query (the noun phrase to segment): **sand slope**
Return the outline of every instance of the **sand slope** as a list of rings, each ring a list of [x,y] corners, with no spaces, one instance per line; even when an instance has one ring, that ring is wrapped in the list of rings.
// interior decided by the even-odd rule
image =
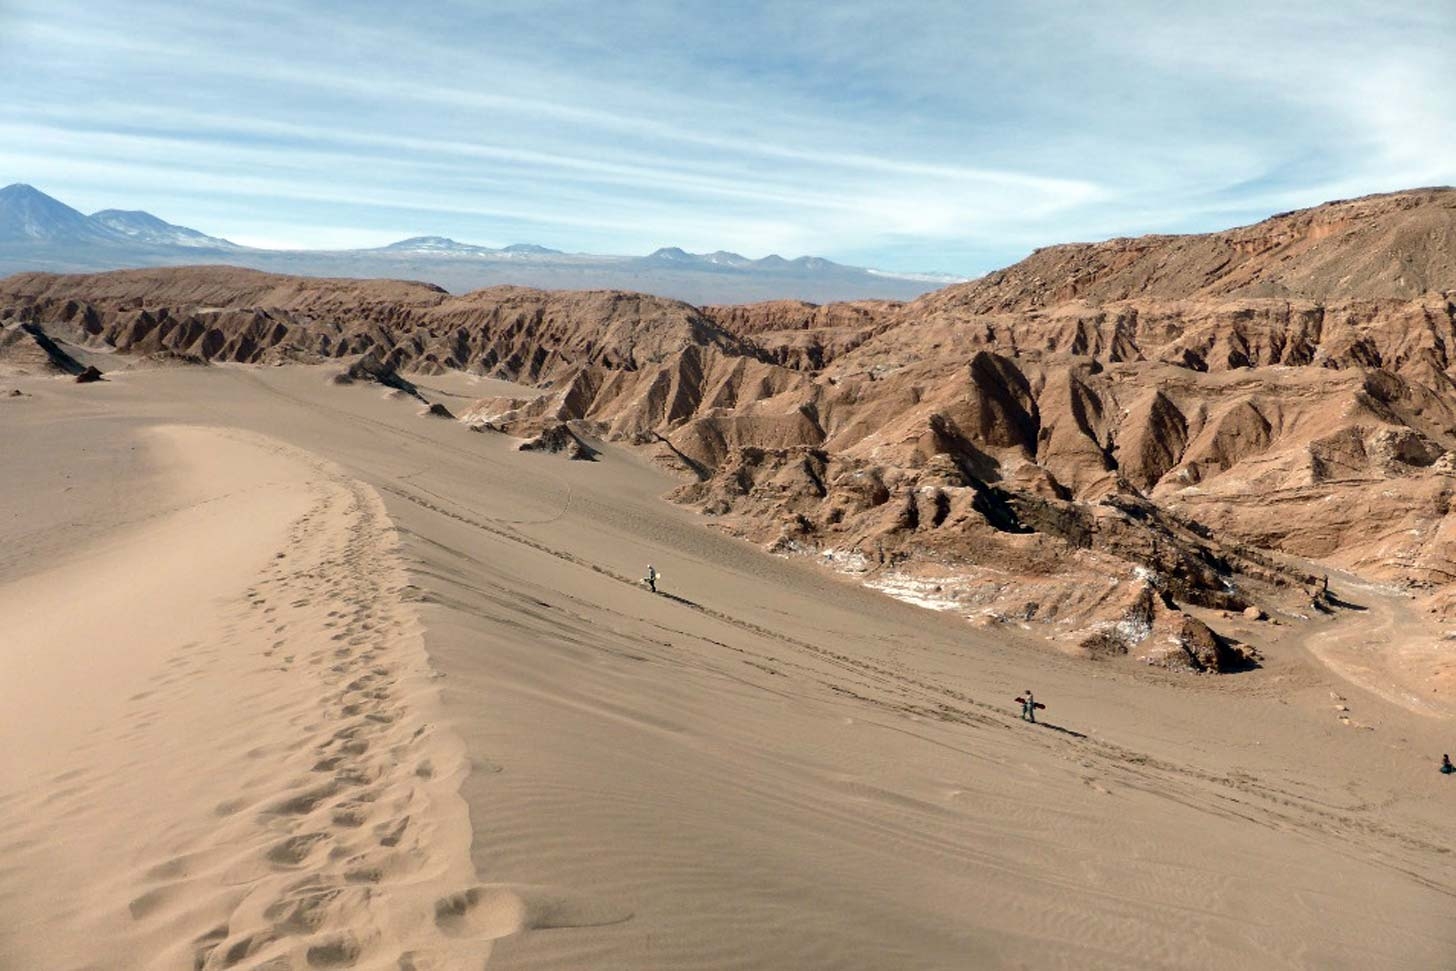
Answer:
[[[469,883],[458,747],[424,721],[434,702],[417,621],[408,604],[391,528],[374,491],[296,450],[248,433],[164,425],[142,437],[174,471],[183,508],[119,530],[57,566],[0,585],[0,615],[6,618],[4,795],[7,821],[5,921],[0,964],[17,968],[180,968],[344,966],[398,968],[404,954],[440,954],[441,936],[431,922],[439,882]]]
[[[1262,669],[1220,681],[1081,662],[893,600],[713,533],[702,519],[657,498],[672,483],[611,446],[595,464],[515,452],[505,437],[476,434],[365,387],[333,388],[319,369],[220,369],[123,374],[103,387],[32,381],[33,398],[0,416],[0,447],[89,482],[75,451],[56,453],[47,436],[63,428],[134,482],[191,481],[182,458],[164,474],[108,457],[158,423],[240,428],[249,434],[166,431],[188,457],[262,448],[257,433],[288,442],[266,516],[248,518],[246,553],[176,583],[234,586],[173,648],[134,644],[136,673],[171,679],[102,721],[97,751],[46,752],[47,770],[5,779],[2,953],[17,966],[204,966],[489,968],[1443,967],[1456,958],[1456,870],[1451,861],[1453,783],[1433,771],[1451,722],[1415,713],[1344,681],[1295,644],[1270,652]],[[72,559],[28,531],[22,539],[55,574],[54,609],[85,612],[84,590],[110,554]],[[1009,699],[1029,684],[1048,705],[1049,726],[1020,723]],[[167,518],[122,529],[147,564]],[[0,523],[19,536],[12,509],[65,519],[5,493]],[[0,597],[43,575],[5,566]],[[660,597],[636,584],[649,561],[665,573]],[[27,722],[59,725],[64,711],[39,703]],[[225,520],[247,505],[241,495],[215,506]],[[469,834],[451,796],[456,785],[469,810]],[[1333,711],[1332,690],[1351,708],[1348,725]],[[421,642],[442,678],[428,681]]]

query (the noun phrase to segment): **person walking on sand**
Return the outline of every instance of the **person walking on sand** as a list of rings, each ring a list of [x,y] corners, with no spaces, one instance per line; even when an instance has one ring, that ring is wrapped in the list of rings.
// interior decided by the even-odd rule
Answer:
[[[659,575],[654,566],[649,564],[647,568],[647,574],[644,579],[653,594],[657,592],[656,583]]]
[[[1440,770],[1443,774],[1449,774],[1456,773],[1456,765],[1452,764],[1449,754],[1443,754]]]
[[[1022,718],[1033,723],[1036,723],[1035,712],[1036,704],[1031,689],[1026,689],[1023,696],[1022,713]]]

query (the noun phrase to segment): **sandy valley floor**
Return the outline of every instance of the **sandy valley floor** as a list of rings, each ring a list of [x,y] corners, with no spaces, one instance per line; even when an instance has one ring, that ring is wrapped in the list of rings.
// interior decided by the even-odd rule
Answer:
[[[1412,707],[1381,683],[1407,626],[1395,593],[1359,588],[1374,608],[1267,647],[1263,669],[1217,680],[1068,660],[1027,640],[914,607],[725,537],[660,497],[671,481],[610,445],[596,464],[525,453],[367,386],[330,386],[326,369],[221,367],[115,372],[102,384],[7,378],[28,395],[0,400],[0,969],[613,968],[1456,967],[1456,780],[1434,772],[1440,752],[1456,750],[1456,726],[1439,703]],[[1010,699],[1029,685],[1048,706],[1045,726],[1022,724]],[[484,392],[464,378],[426,380],[447,403]],[[664,573],[660,597],[636,583],[650,561]]]

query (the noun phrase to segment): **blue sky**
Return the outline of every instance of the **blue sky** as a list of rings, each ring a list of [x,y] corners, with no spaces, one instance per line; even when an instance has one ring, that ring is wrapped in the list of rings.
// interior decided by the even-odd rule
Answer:
[[[283,2],[0,0],[0,184],[23,180],[81,209],[136,208],[250,245],[330,247],[375,245],[428,233],[492,245],[530,241],[577,252],[644,253],[661,246],[818,256],[886,269],[976,274],[1017,260],[1037,245],[1131,234],[1217,229],[1333,198],[1456,181],[1456,3],[1326,2],[1063,2],[607,3],[513,0],[467,3]]]

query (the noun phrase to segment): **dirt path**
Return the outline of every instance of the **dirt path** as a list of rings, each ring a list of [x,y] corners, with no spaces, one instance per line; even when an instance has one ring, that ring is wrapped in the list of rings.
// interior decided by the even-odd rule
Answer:
[[[1395,704],[1421,715],[1444,718],[1456,717],[1456,654],[1456,641],[1446,640],[1441,630],[1417,607],[1411,594],[1398,588],[1346,574],[1331,573],[1332,590],[1350,607],[1336,607],[1336,615],[1323,623],[1318,619],[1293,639],[1336,675]],[[1358,726],[1358,720],[1346,717],[1346,721]]]

